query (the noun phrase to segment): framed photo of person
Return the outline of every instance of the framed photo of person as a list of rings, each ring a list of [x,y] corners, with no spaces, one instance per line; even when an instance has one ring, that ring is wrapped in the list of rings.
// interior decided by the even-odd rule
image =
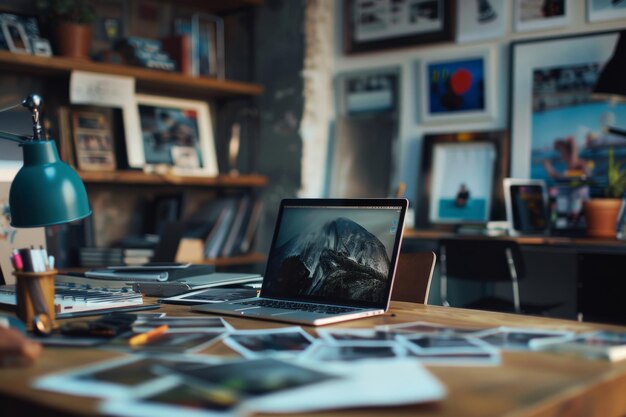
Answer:
[[[0,23],[3,36],[8,48],[11,52],[28,54],[32,53],[28,37],[24,28],[21,22],[17,21],[2,20]]]
[[[620,102],[615,103],[592,95],[596,82],[605,64],[610,58],[620,36],[618,31],[612,31],[570,36],[514,42],[511,51],[511,92],[510,97],[512,153],[515,157],[512,161],[511,177],[541,179],[550,187],[583,178],[599,186],[605,185],[608,166],[608,150],[612,147],[616,161],[621,164],[626,162],[626,141],[606,129],[607,125],[626,130],[626,103]]]
[[[116,168],[115,149],[112,125],[113,110],[109,108],[86,107],[84,108],[75,108],[71,110],[71,122],[76,161],[78,169],[88,171],[114,171]]]
[[[433,56],[420,60],[419,88],[421,122],[426,123],[448,123],[456,121],[462,121],[469,122],[493,119],[495,110],[495,93],[494,89],[496,72],[494,66],[494,52],[491,48],[478,50],[458,56]]]
[[[501,183],[508,170],[508,134],[502,130],[489,132],[474,132],[435,134],[424,135],[420,180],[421,185],[416,214],[416,226],[422,228],[450,225],[471,224],[482,224],[490,220],[504,218],[504,201]]]
[[[454,37],[454,10],[455,2],[451,0],[415,0],[407,1],[385,0],[344,0],[344,45],[346,53],[354,53],[405,46],[446,41],[452,41]]]
[[[141,152],[145,165],[157,165],[161,164],[170,166],[173,173],[180,175],[199,175],[214,176],[218,175],[218,168],[212,132],[212,126],[207,102],[156,96],[137,95],[136,99],[138,107],[142,146],[138,150],[135,142],[132,149]]]
[[[541,1],[531,0],[515,0],[514,21],[514,28],[516,32],[524,32],[529,31],[544,30],[567,26],[571,20],[572,0],[545,0]]]

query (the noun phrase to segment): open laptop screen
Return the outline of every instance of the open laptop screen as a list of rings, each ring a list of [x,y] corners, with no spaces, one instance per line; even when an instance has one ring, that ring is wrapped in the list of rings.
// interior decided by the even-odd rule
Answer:
[[[389,300],[391,286],[401,240],[406,203],[404,199],[370,200],[314,200],[283,200],[278,218],[263,283],[261,295],[267,297],[363,307],[386,307]]]

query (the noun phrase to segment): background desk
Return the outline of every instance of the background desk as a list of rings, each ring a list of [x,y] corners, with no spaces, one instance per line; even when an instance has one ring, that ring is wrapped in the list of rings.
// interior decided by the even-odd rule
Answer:
[[[504,237],[516,241],[520,244],[527,271],[527,278],[520,282],[520,291],[527,300],[543,303],[553,302],[556,296],[562,305],[550,312],[550,316],[576,320],[578,311],[577,298],[577,257],[579,253],[626,254],[626,242],[614,239],[578,238],[543,236],[541,237]],[[403,251],[437,251],[439,239],[457,236],[468,238],[472,237],[438,230],[421,230],[407,229],[404,233]],[[450,281],[448,290],[450,300],[465,301],[464,297],[470,297],[477,295],[478,288]],[[429,300],[429,304],[441,304],[438,267],[433,277]],[[510,285],[502,285],[496,292],[498,296],[511,296]],[[475,236],[476,239],[498,239],[498,237]]]
[[[517,352],[503,353],[502,365],[495,367],[428,367],[447,387],[450,395],[440,403],[397,407],[336,411],[306,414],[313,416],[431,416],[450,417],[533,416],[576,415],[588,417],[614,417],[626,415],[626,361],[618,362],[591,361],[545,353]],[[30,385],[35,378],[45,374],[118,356],[116,353],[89,349],[46,348],[40,360],[30,368],[0,369],[0,408],[2,416],[59,416],[63,415],[86,416],[95,414],[97,402],[93,399],[56,394],[31,389]],[[606,328],[626,331],[626,327],[600,326],[560,320],[394,302],[390,311],[383,316],[343,323],[334,327],[358,328],[422,320],[451,325],[465,325],[487,327],[503,325],[570,329],[579,331]],[[226,318],[236,329],[271,328],[283,324],[235,318]],[[206,353],[230,355],[235,354],[220,342],[207,349]],[[190,315],[188,307],[165,306],[162,310],[171,315]]]

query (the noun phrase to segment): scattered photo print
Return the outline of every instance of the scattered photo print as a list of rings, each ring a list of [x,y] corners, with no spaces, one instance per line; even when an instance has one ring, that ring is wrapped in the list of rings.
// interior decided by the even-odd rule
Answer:
[[[530,343],[534,340],[546,338],[560,337],[572,335],[572,332],[562,331],[553,331],[537,329],[507,328],[494,329],[475,336],[479,339],[495,347],[506,350],[531,350]]]
[[[122,385],[130,387],[135,387],[149,382],[159,375],[157,370],[159,366],[169,366],[171,362],[151,358],[149,359],[141,359],[131,363],[108,367],[103,369],[99,369],[92,372],[88,372],[77,377],[78,380],[93,381],[116,385]]]
[[[316,329],[317,332],[321,339],[330,344],[337,343],[362,342],[367,342],[385,344],[393,343],[395,338],[395,334],[381,330],[369,329]]]
[[[227,336],[225,343],[234,350],[246,357],[256,357],[260,355],[274,354],[289,355],[297,354],[309,348],[315,339],[299,327],[292,327],[290,328],[284,328],[264,330],[237,331]]]
[[[353,361],[369,359],[385,359],[405,356],[406,350],[396,343],[385,345],[374,343],[369,343],[365,342],[334,345],[318,342],[312,347],[310,351],[306,353],[306,359],[314,360],[323,362],[330,361]]]
[[[134,323],[133,328],[134,331],[145,331],[164,325],[168,325],[169,329],[189,329],[194,328],[216,331],[220,330],[224,331],[228,331],[233,329],[231,325],[226,322],[222,317],[199,317],[195,316],[185,317],[167,317],[160,317],[143,319],[139,319]]]
[[[144,402],[176,407],[183,407],[187,409],[219,411],[226,411],[231,409],[240,403],[240,397],[233,391],[217,386],[197,384],[186,382],[181,383],[162,391],[142,398],[141,401]],[[179,410],[171,409],[172,415]]]
[[[452,366],[487,366],[498,365],[500,362],[500,356],[498,352],[493,350],[483,350],[481,351],[458,353],[434,352],[418,353],[411,351],[409,351],[407,356],[414,358],[425,364],[433,365]]]
[[[270,394],[276,392],[300,387],[329,380],[335,376],[298,365],[272,358],[263,358],[251,360],[242,360],[216,365],[199,366],[184,364],[174,367],[175,372],[197,381],[247,396],[254,396]]]
[[[454,334],[470,335],[474,333],[481,332],[487,329],[482,328],[468,327],[456,327],[446,326],[439,324],[419,321],[417,322],[405,323],[394,325],[379,326],[376,328],[386,332],[397,334],[418,333],[431,333]]]
[[[198,330],[197,328],[192,330],[186,329],[174,329],[168,330],[157,338],[143,345],[131,346],[128,343],[128,339],[142,332],[131,332],[114,339],[106,346],[116,350],[121,350],[134,352],[155,353],[191,353],[200,351],[221,338],[224,332],[220,331],[214,331]]]

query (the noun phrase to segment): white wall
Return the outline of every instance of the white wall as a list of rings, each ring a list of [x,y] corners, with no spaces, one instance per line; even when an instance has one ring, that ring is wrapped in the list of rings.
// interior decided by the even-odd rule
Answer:
[[[371,68],[397,66],[401,68],[401,96],[400,143],[398,171],[394,173],[394,184],[402,180],[407,186],[405,195],[414,203],[419,182],[418,173],[421,156],[422,137],[425,133],[448,132],[463,130],[487,130],[508,129],[509,47],[512,41],[549,37],[626,28],[626,19],[594,23],[587,23],[586,18],[586,0],[571,0],[571,23],[566,27],[556,29],[517,33],[513,32],[513,0],[507,0],[509,18],[505,36],[488,42],[458,43],[441,43],[423,46],[410,47],[350,55],[343,54],[343,1],[335,1],[335,51],[333,73]],[[441,54],[449,55],[466,54],[471,50],[481,50],[492,47],[496,53],[496,106],[495,119],[490,122],[478,122],[448,125],[424,126],[419,124],[416,68],[420,59]]]

